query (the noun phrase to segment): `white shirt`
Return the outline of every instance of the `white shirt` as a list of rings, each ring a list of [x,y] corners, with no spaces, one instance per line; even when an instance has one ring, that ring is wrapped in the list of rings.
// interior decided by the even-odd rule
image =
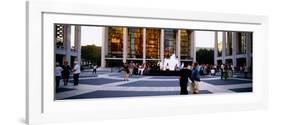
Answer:
[[[234,65],[231,65],[232,70],[234,70]]]
[[[73,69],[73,74],[79,74],[80,72],[80,65],[76,64]]]
[[[63,69],[59,66],[58,66],[56,67],[55,68],[55,76],[61,76],[61,73]]]

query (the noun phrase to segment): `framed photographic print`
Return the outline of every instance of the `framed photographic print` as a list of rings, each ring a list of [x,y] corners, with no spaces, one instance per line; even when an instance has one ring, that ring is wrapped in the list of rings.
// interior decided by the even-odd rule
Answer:
[[[71,121],[128,118],[216,112],[261,109],[266,108],[267,104],[267,17],[263,16],[201,12],[189,12],[177,10],[163,10],[157,9],[103,6],[93,4],[44,2],[28,1],[26,5],[27,15],[26,19],[27,31],[26,37],[27,49],[27,80],[26,84],[27,98],[26,117],[29,124],[53,122],[66,122]]]

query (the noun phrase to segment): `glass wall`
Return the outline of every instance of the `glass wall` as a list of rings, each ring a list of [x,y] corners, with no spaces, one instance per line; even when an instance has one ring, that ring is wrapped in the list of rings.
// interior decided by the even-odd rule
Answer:
[[[177,30],[169,29],[165,29],[164,32],[164,58],[169,58],[171,55],[176,53],[176,38]]]
[[[242,32],[238,32],[238,37],[237,50],[238,48],[237,54],[245,54],[246,52],[246,44],[247,40],[246,33]]]
[[[182,60],[189,59],[190,57],[190,45],[191,41],[190,36],[189,38],[190,32],[187,30],[181,30],[180,39],[180,48],[181,46],[180,52],[181,58]]]
[[[117,58],[122,58],[123,56],[123,28],[121,27],[108,27],[108,55],[106,56],[110,57]]]
[[[146,58],[149,59],[159,59],[160,57],[160,36],[161,32],[160,29],[146,29]]]
[[[227,32],[227,36],[226,45],[226,56],[231,56],[232,54],[232,32]]]
[[[128,54],[128,58],[142,58],[143,52],[143,35],[142,28],[128,28],[128,38],[127,45],[128,49],[127,50]]]

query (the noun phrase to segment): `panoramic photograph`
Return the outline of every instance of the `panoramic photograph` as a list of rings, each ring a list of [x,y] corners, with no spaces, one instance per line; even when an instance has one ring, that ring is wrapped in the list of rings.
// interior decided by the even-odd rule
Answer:
[[[210,94],[245,93],[253,91],[253,69],[252,61],[253,43],[253,32],[224,31],[199,30],[187,29],[179,29],[148,27],[105,26],[74,25],[68,24],[54,24],[54,86],[55,100],[82,99],[110,98],[133,97],[164,96],[179,96],[186,95],[191,96],[203,94]]]

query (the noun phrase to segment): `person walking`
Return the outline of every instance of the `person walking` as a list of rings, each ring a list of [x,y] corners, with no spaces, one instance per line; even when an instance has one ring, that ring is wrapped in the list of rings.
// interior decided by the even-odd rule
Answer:
[[[230,65],[231,69],[232,76],[230,77],[234,77],[235,69],[234,65],[232,64]]]
[[[128,68],[129,68],[129,75],[132,76],[133,74],[134,67],[135,63],[134,65],[133,61],[131,61]]]
[[[62,70],[62,75],[64,83],[64,87],[65,86],[68,84],[70,72],[71,72],[71,67],[69,66],[67,61],[64,61],[64,63],[62,67],[63,71]]]
[[[248,69],[247,65],[244,65],[244,78],[247,79]]]
[[[127,63],[124,63],[123,65],[123,69],[122,67],[124,81],[128,81],[128,79],[129,67]]]
[[[93,66],[93,74],[96,75],[98,74],[96,73],[97,71],[97,65],[95,63]]]
[[[77,61],[74,61],[74,66],[72,71],[73,71],[74,87],[75,85],[76,87],[79,83],[79,75],[81,71],[80,70],[80,66]]]
[[[221,64],[220,70],[221,74],[221,79],[225,78],[224,77],[224,71],[225,67],[224,64]]]
[[[226,64],[224,67],[223,74],[224,72],[224,79],[227,80],[229,76],[228,70],[229,68],[227,67],[230,67]]]
[[[56,64],[55,71],[55,75],[56,79],[55,77],[56,81],[56,91],[58,89],[60,84],[60,80],[62,76],[62,72],[63,70],[61,66],[60,66],[58,62]]]
[[[187,95],[188,93],[187,86],[188,88],[188,83],[189,79],[193,82],[194,82],[191,76],[192,72],[191,69],[187,63],[185,63],[183,68],[180,70],[179,74],[180,90],[180,94],[183,95]]]
[[[192,76],[193,81],[191,85],[193,86],[191,86],[192,90],[191,88],[193,94],[198,94],[199,92],[199,88],[200,76],[198,67],[198,63],[194,62],[196,63],[193,63]]]

